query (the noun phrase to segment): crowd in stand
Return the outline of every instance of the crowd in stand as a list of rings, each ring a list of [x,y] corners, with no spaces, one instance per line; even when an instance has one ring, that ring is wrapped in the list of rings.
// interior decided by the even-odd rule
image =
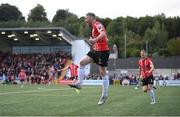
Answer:
[[[4,80],[7,83],[11,83],[15,80],[17,80],[20,72],[24,71],[26,75],[26,78],[27,82],[32,83],[39,83],[46,80],[50,80],[51,77],[57,77],[61,74],[57,70],[63,68],[69,57],[71,56],[64,52],[53,53],[43,54],[13,54],[0,52],[0,80]]]
[[[103,79],[99,76],[101,75],[95,74],[89,74],[84,78],[87,80],[100,80]]]

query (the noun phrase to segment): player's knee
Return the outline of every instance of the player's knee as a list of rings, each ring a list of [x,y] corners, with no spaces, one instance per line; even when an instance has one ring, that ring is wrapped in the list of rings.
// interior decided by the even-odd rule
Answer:
[[[149,87],[146,89],[150,91],[150,90],[153,88]]]
[[[103,76],[105,76],[106,75],[106,71],[100,71],[100,75]]]
[[[149,86],[148,84],[147,90],[151,90],[153,86],[150,84]]]
[[[143,90],[144,93],[147,93],[147,90]]]
[[[100,72],[100,75],[103,76],[103,72]]]
[[[142,90],[145,94],[148,90],[147,88],[142,88]]]
[[[85,62],[83,60],[81,61],[80,62],[80,66],[85,66]]]
[[[145,94],[147,91],[147,89],[142,89]]]

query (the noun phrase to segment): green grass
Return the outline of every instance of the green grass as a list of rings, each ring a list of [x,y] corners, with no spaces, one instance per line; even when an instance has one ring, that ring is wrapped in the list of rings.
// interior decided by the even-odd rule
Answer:
[[[144,93],[140,90],[135,90],[133,86],[128,86],[124,87],[120,86],[110,86],[110,90],[109,97],[106,103],[101,106],[97,105],[98,100],[101,93],[101,86],[84,86],[79,95],[75,92],[75,90],[70,88],[66,86],[62,86],[54,85],[48,86],[28,85],[21,89],[19,85],[0,85],[0,116],[51,116],[49,115],[56,116],[79,116],[77,115],[84,116],[117,116],[121,115],[128,116],[148,116],[146,115],[153,116],[157,116],[161,115],[162,116],[169,115],[176,116],[180,116],[180,87],[160,87],[156,90],[157,98],[157,104],[153,105],[150,105],[150,99],[148,94]]]

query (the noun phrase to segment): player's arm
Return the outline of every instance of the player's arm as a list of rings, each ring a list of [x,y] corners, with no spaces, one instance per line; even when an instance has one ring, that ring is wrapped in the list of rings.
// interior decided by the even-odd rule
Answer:
[[[104,38],[106,35],[105,31],[102,30],[98,32],[101,33],[95,38],[94,39],[92,38],[89,39],[90,43],[94,44],[95,43],[100,40]]]
[[[101,30],[99,35],[94,39],[96,42],[104,38],[106,35],[105,31]]]
[[[147,72],[152,73],[154,69],[154,65],[153,65],[152,61],[150,61],[150,65],[151,69]]]
[[[57,71],[63,71],[69,68],[69,66],[67,66],[63,68]]]
[[[92,42],[91,44],[90,39],[86,39],[86,37],[84,40],[88,45],[92,46]]]
[[[139,66],[139,70],[138,79],[142,78],[141,77],[141,68]]]
[[[92,43],[93,44],[100,40],[102,40],[106,35],[106,33],[103,25],[102,24],[98,24],[97,26],[96,24],[96,28],[99,33],[99,35],[95,38],[89,40],[91,44]]]

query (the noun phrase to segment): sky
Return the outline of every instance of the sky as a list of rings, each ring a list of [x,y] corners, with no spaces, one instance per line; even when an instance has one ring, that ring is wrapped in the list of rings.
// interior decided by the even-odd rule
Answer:
[[[0,0],[0,4],[5,3],[9,3],[9,4],[17,6],[18,8],[27,19],[30,10],[33,8],[38,4],[41,4],[45,9],[47,13],[47,16],[49,20],[53,20],[52,19],[58,9],[69,9],[69,11],[74,13],[79,16],[77,17],[85,16],[86,13],[91,12],[95,13],[98,17],[104,18],[108,17],[113,19],[121,16],[126,17],[126,16],[139,17],[148,15],[151,16],[157,15],[163,13],[168,17],[173,16],[180,16],[180,0]]]

